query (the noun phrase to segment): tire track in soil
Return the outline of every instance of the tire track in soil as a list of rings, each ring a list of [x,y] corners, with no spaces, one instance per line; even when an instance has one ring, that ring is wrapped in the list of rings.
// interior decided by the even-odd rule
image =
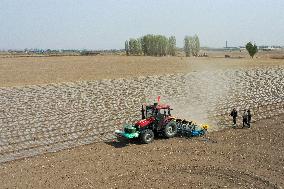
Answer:
[[[215,179],[220,180],[226,180],[229,186],[226,187],[230,188],[235,187],[257,188],[267,188],[276,189],[281,188],[267,179],[255,174],[251,172],[244,172],[233,169],[228,168],[214,167],[210,167],[194,166],[192,167],[186,167],[188,168],[179,167],[169,168],[170,171],[176,172],[180,172],[191,175],[201,175],[207,178],[210,177],[215,177]],[[221,187],[223,186],[218,186]]]
[[[192,166],[179,165],[165,166],[161,166],[157,165],[154,169],[151,167],[146,168],[142,167],[143,171],[139,169],[137,171],[130,173],[122,174],[118,176],[111,176],[109,179],[118,186],[122,185],[126,183],[130,184],[131,183],[137,186],[141,185],[140,180],[138,179],[141,175],[140,171],[149,173],[142,177],[150,182],[148,183],[154,182],[156,176],[163,178],[162,180],[168,181],[173,179],[177,182],[182,182],[177,185],[182,188],[181,186],[183,181],[190,181],[186,178],[191,178],[192,184],[190,187],[197,187],[202,188],[205,186],[209,186],[212,188],[252,188],[281,189],[281,187],[265,178],[261,176],[255,174],[251,172],[245,172],[234,169],[229,168],[215,167],[211,166],[207,167],[198,165]],[[171,188],[175,188],[175,183],[169,183],[163,187]],[[193,178],[197,177],[204,178],[202,182],[199,181],[203,179],[198,179],[198,182],[195,182]],[[142,185],[145,187],[153,187],[153,185],[149,186]],[[214,182],[210,181],[214,179]],[[221,185],[225,183],[227,185]]]

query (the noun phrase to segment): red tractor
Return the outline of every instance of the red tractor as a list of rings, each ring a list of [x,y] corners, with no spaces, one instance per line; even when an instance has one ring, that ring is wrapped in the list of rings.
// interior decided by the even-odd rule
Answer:
[[[154,136],[158,136],[156,135],[161,134],[163,135],[167,138],[171,138],[175,136],[176,135],[178,130],[176,122],[174,117],[171,116],[171,110],[172,110],[169,105],[161,105],[157,103],[152,104],[154,105],[149,105],[143,106],[142,104],[141,114],[142,112],[142,119],[134,124],[135,125],[126,125],[123,129],[123,131],[119,130],[114,131],[118,137],[123,137],[129,139],[139,138],[142,142],[147,144],[152,142],[154,140]]]

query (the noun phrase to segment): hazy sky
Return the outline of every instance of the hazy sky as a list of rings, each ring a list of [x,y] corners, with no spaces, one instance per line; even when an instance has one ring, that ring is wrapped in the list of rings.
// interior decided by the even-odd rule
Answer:
[[[139,37],[145,34],[162,34],[167,36],[174,35],[177,39],[177,45],[181,47],[183,44],[183,36],[196,34],[200,36],[201,46],[220,47],[224,46],[227,39],[229,46],[239,46],[248,41],[254,41],[259,45],[280,45],[284,46],[284,0],[0,0],[0,49],[46,48],[59,49],[63,48],[94,49],[124,48],[124,41],[131,37]]]

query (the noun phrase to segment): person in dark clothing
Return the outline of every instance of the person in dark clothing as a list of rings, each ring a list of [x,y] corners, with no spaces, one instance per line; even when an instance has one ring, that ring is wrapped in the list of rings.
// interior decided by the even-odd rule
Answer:
[[[234,107],[230,115],[231,117],[232,115],[233,120],[233,124],[235,127],[236,123],[236,119],[238,115],[237,111]]]
[[[250,126],[251,121],[251,118],[252,116],[249,108],[247,111],[247,124],[249,129],[251,125]]]
[[[147,118],[145,116],[145,110],[143,104],[142,107],[141,112],[142,116],[142,120],[143,119]]]
[[[247,124],[248,126],[248,115],[247,110],[244,110],[242,117],[243,117],[243,126],[244,128]]]

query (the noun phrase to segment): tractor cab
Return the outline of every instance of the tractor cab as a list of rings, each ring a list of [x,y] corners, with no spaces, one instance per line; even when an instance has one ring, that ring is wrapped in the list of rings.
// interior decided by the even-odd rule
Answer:
[[[154,105],[149,105],[143,106],[142,104],[141,114],[142,112],[142,120],[145,119],[147,119],[151,117],[154,117],[155,119],[164,117],[165,118],[171,116],[171,110],[172,110],[169,105],[163,105],[156,103],[152,104]]]
[[[174,119],[171,115],[171,110],[172,110],[169,105],[163,105],[156,103],[152,104],[154,105],[147,105],[143,106],[142,104],[141,114],[142,112],[142,120],[138,121],[135,125],[140,126],[138,127],[143,127],[150,124],[154,124],[155,130],[161,130],[162,128],[166,123],[167,122],[173,119]]]

